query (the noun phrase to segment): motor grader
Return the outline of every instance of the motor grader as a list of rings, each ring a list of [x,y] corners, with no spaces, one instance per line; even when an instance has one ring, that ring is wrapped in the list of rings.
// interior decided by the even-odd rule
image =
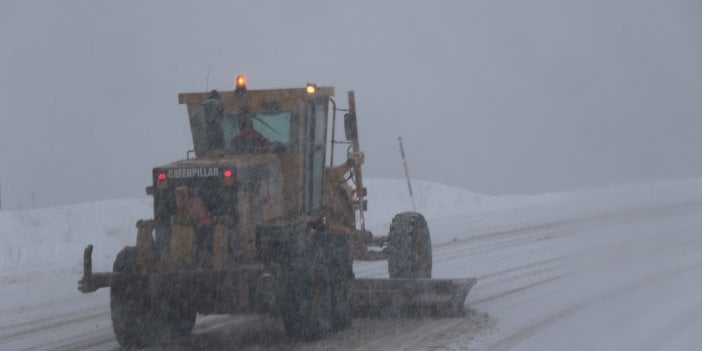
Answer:
[[[179,103],[187,106],[194,148],[185,159],[154,168],[147,193],[153,196],[153,219],[137,221],[136,246],[125,247],[116,257],[112,272],[92,273],[92,244],[84,250],[84,273],[78,289],[85,293],[109,286],[113,328],[118,342],[125,347],[145,347],[165,339],[184,336],[192,331],[197,314],[270,314],[281,317],[287,334],[294,339],[313,340],[351,325],[353,316],[456,316],[462,314],[466,295],[475,282],[474,278],[431,280],[431,241],[426,221],[421,214],[413,212],[400,213],[393,218],[388,236],[376,237],[365,228],[366,194],[362,174],[364,156],[359,147],[354,92],[348,92],[348,109],[338,109],[333,99],[334,89],[309,84],[305,87],[289,89],[248,90],[244,77],[237,77],[235,90],[179,94]],[[352,267],[353,260],[387,260],[390,279],[355,279]],[[345,140],[336,140],[335,135],[337,111],[345,112],[343,119]],[[345,147],[346,159],[338,165],[334,164],[335,147]]]

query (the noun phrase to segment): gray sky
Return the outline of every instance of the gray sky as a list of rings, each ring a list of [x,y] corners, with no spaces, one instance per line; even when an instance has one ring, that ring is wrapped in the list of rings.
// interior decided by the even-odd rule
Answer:
[[[177,93],[211,89],[232,90],[236,73],[247,74],[250,88],[295,87],[310,82],[337,87],[337,102],[345,107],[345,91],[356,90],[361,144],[366,154],[366,176],[402,178],[397,136],[403,136],[412,176],[490,193],[529,193],[702,175],[702,2],[695,0],[506,0],[421,2],[229,1],[173,5],[174,1],[4,1],[0,7],[0,153],[3,208],[30,205],[33,191],[36,206],[143,195],[152,167],[181,158],[192,148],[185,108],[177,103]]]

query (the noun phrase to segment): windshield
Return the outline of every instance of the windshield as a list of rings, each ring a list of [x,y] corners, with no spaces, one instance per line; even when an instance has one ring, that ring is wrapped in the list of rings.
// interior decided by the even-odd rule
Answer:
[[[258,113],[248,113],[224,114],[223,126],[224,146],[227,151],[234,153],[278,152],[287,151],[291,144],[290,135],[292,117],[290,112],[281,112],[272,114]]]

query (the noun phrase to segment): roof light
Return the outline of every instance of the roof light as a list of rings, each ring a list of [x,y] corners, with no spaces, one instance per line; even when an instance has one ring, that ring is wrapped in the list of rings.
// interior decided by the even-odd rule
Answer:
[[[307,82],[306,90],[308,94],[314,94],[316,92],[317,88],[316,84],[308,83]]]
[[[238,75],[236,78],[236,90],[245,90],[246,88],[246,80],[245,76],[241,75]]]

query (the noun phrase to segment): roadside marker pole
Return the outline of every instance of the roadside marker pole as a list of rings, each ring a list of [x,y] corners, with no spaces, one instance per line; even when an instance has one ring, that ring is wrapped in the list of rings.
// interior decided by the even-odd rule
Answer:
[[[409,174],[405,154],[401,137],[398,137],[399,145],[403,162],[405,176],[406,176],[409,193],[412,205],[412,208],[414,212],[416,212],[416,208],[414,200],[410,177]]]

